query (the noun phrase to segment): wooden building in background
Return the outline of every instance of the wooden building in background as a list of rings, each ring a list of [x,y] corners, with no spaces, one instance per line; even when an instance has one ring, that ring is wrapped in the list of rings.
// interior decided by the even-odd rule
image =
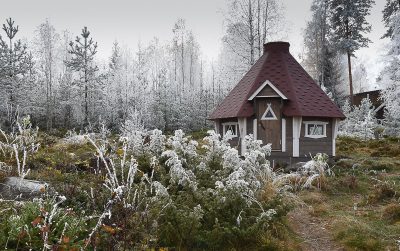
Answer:
[[[313,80],[289,52],[289,43],[283,42],[273,42],[264,45],[264,53],[226,97],[215,109],[209,118],[214,121],[216,131],[222,135],[231,130],[235,137],[230,144],[238,147],[239,151],[243,154],[245,150],[244,137],[249,134],[253,134],[255,138],[262,140],[263,144],[272,143],[272,158],[293,158],[308,157],[317,153],[326,153],[331,156],[335,156],[335,140],[337,135],[338,121],[345,118],[341,111]]]

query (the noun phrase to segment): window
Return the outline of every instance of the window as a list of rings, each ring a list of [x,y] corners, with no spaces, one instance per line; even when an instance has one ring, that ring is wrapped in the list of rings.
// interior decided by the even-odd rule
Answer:
[[[305,124],[305,137],[314,138],[321,138],[326,137],[326,125],[328,124],[327,122],[315,121],[306,121]]]
[[[263,115],[262,114],[261,120],[277,120],[277,118],[271,107],[271,103],[268,103],[267,106],[267,108]]]
[[[223,125],[223,132],[224,136],[228,131],[231,131],[233,136],[237,137],[238,135],[238,123],[236,122],[227,122],[229,123],[225,123],[221,124]]]

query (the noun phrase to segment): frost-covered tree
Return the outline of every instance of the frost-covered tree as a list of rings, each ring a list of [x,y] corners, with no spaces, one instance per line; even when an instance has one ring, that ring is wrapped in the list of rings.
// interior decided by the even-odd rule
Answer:
[[[5,33],[4,37],[0,36],[0,86],[3,91],[1,92],[3,100],[9,103],[9,105],[16,106],[18,102],[18,90],[22,84],[23,78],[29,74],[32,67],[32,58],[28,52],[26,44],[22,42],[22,40],[15,38],[19,30],[19,27],[15,25],[15,21],[10,18],[8,18],[2,28]]]
[[[331,0],[330,7],[332,13],[331,20],[333,41],[339,50],[347,54],[348,67],[349,83],[351,104],[353,104],[353,84],[351,64],[351,57],[354,56],[354,52],[363,47],[366,47],[371,41],[364,34],[371,32],[371,25],[366,20],[366,18],[370,13],[374,0]]]
[[[382,91],[382,98],[384,102],[385,106],[385,120],[384,118],[385,131],[387,134],[399,136],[400,134],[400,65],[400,46],[399,48],[400,40],[400,12],[398,11],[391,19],[390,24],[393,29],[391,39],[389,46],[389,50],[387,55],[387,59],[388,63],[381,73],[380,80],[384,88]]]
[[[368,82],[368,76],[367,71],[365,65],[361,62],[355,66],[353,72],[353,82],[354,92],[356,93],[360,93],[366,91],[366,89]]]
[[[74,126],[74,115],[75,107],[80,103],[76,99],[76,85],[73,84],[73,73],[72,69],[67,66],[64,62],[68,62],[71,58],[71,54],[69,52],[69,44],[71,40],[72,36],[69,31],[66,30],[62,32],[61,41],[61,45],[59,48],[59,53],[60,59],[63,62],[60,68],[60,73],[58,77],[59,88],[57,92],[59,105],[57,110],[58,124],[65,128],[70,128]]]
[[[304,34],[305,57],[303,59],[303,64],[307,70],[320,86],[324,88],[327,92],[331,94],[333,100],[340,105],[344,97],[342,81],[342,69],[341,54],[333,45],[330,34],[331,27],[330,16],[330,6],[328,0],[314,0],[311,6],[312,16],[311,20],[307,24]]]
[[[71,41],[70,44],[69,52],[72,56],[69,61],[65,62],[68,67],[77,72],[80,73],[80,77],[77,81],[78,85],[83,87],[84,99],[84,125],[89,125],[89,98],[90,93],[97,83],[96,73],[98,69],[97,65],[95,64],[94,57],[97,52],[97,42],[94,42],[92,38],[89,38],[90,34],[89,30],[85,26],[82,30],[81,37],[77,36],[75,42]]]
[[[57,66],[56,61],[58,57],[58,48],[60,40],[60,37],[48,20],[45,21],[45,22],[39,25],[36,31],[35,44],[37,56],[37,59],[39,70],[42,76],[41,76],[45,84],[45,90],[46,98],[45,102],[46,126],[47,130],[51,129],[53,125],[54,118],[55,100],[56,88]]]
[[[312,15],[312,19],[308,21],[304,34],[305,56],[303,63],[306,67],[308,71],[313,77],[314,79],[318,80],[318,83],[325,86],[325,78],[326,80],[325,71],[326,66],[328,59],[329,53],[332,49],[329,43],[328,37],[330,29],[329,16],[328,17],[329,8],[329,4],[328,0],[314,0],[311,6]]]
[[[400,9],[400,0],[386,0],[386,4],[384,9],[383,12],[383,21],[387,29],[385,33],[382,38],[392,38],[394,29],[395,27],[392,21],[392,19],[395,15]]]
[[[232,53],[239,57],[248,68],[254,64],[256,59],[262,55],[263,49],[263,44],[272,39],[281,36],[281,32],[283,28],[283,24],[284,20],[283,15],[283,9],[277,0],[235,0],[233,1],[228,1],[228,10],[226,14],[226,33],[223,39],[224,44],[229,48]]]
[[[359,106],[353,106],[353,108],[347,100],[342,108],[342,109],[346,117],[346,119],[340,123],[339,130],[339,135],[359,137],[364,140],[374,138],[376,135],[377,129],[379,126],[378,122],[375,116],[376,113],[375,108],[369,98],[364,98]]]

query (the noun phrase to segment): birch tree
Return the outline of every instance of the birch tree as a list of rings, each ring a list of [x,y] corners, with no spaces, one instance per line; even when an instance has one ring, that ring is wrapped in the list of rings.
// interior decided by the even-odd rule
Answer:
[[[284,20],[283,13],[283,9],[277,0],[230,0],[228,3],[228,10],[226,14],[226,33],[223,39],[224,44],[236,55],[243,60],[247,67],[248,68],[254,64],[256,59],[262,55],[264,44],[274,38],[279,38],[282,34]]]
[[[46,99],[46,126],[47,130],[51,129],[53,125],[54,116],[55,96],[55,90],[54,86],[56,81],[57,71],[56,67],[57,51],[58,44],[60,41],[60,36],[56,33],[55,29],[47,19],[45,22],[39,25],[36,31],[36,35],[35,42],[39,68],[44,76]]]

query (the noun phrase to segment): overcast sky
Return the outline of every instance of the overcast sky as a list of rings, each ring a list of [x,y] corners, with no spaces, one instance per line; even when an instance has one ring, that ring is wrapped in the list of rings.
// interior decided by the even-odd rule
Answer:
[[[217,58],[221,45],[221,40],[224,31],[223,24],[224,18],[222,13],[226,5],[226,0],[93,0],[70,0],[66,1],[52,0],[12,0],[3,2],[0,11],[0,21],[4,22],[5,18],[12,17],[20,27],[20,37],[31,39],[37,26],[47,18],[55,27],[59,31],[67,29],[75,35],[79,34],[83,26],[87,26],[99,46],[99,57],[106,59],[110,54],[113,41],[118,40],[121,44],[133,49],[137,47],[139,41],[145,44],[154,37],[158,37],[162,41],[170,39],[172,35],[172,27],[177,18],[185,18],[188,28],[192,29],[201,47],[202,53],[209,59]],[[372,25],[373,31],[369,36],[374,43],[368,48],[360,50],[357,54],[358,59],[364,61],[369,73],[368,77],[372,83],[383,65],[378,56],[382,53],[385,41],[379,39],[385,31],[382,22],[382,11],[386,0],[376,0],[376,4],[372,11],[372,15],[367,18]],[[288,32],[287,40],[291,43],[291,52],[298,59],[301,52],[303,42],[302,33],[311,14],[309,10],[312,0],[281,0],[286,9],[287,28]]]

